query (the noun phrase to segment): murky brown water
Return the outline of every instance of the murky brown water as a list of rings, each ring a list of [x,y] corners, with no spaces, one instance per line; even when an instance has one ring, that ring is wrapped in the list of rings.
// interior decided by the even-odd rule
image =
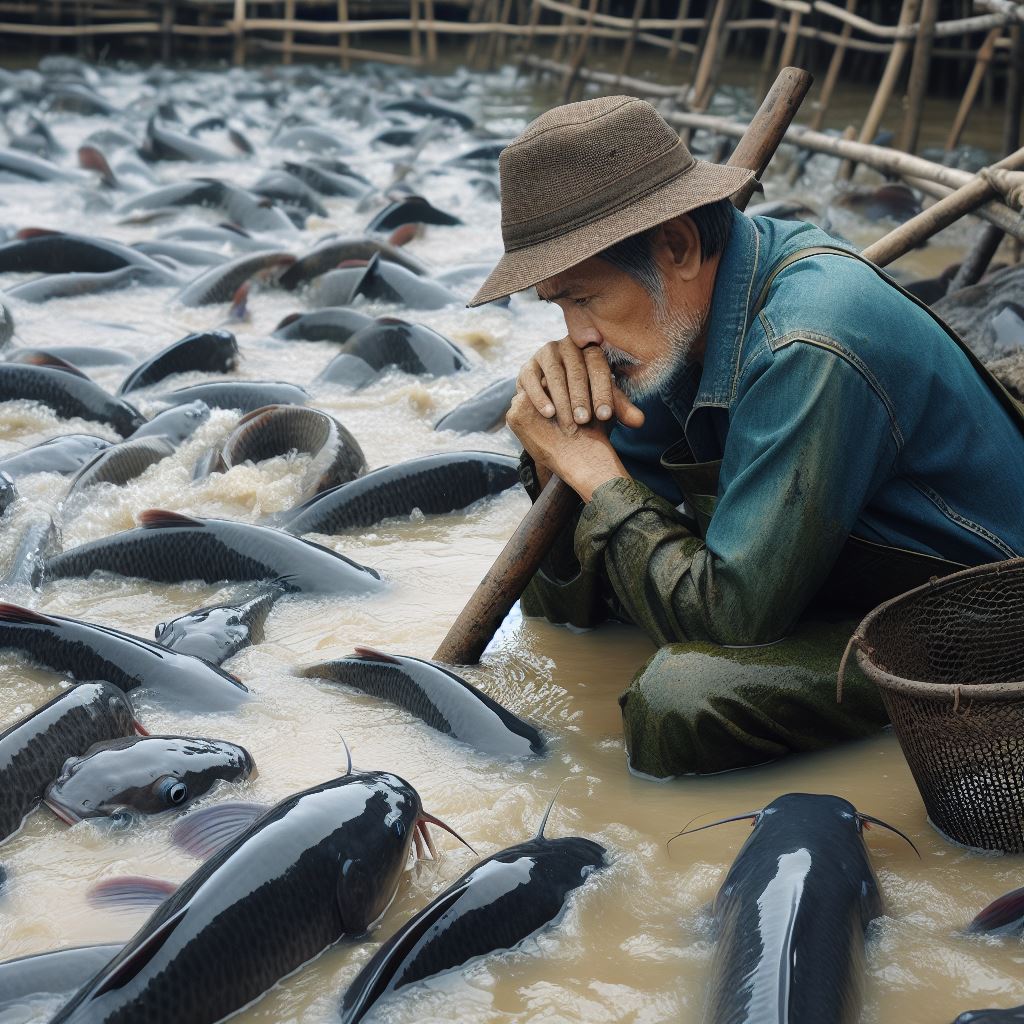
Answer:
[[[908,832],[922,850],[921,861],[895,837],[875,831],[867,839],[889,909],[870,939],[865,1023],[946,1022],[967,1007],[1024,1002],[1024,948],[954,934],[988,900],[1022,882],[1019,860],[966,853],[941,841],[926,823],[922,805],[893,736],[744,773],[656,785],[626,772],[617,697],[654,648],[640,632],[621,626],[578,635],[537,621],[511,622],[470,679],[549,735],[553,752],[544,761],[510,764],[485,758],[430,731],[406,713],[292,674],[294,667],[363,644],[428,658],[527,507],[526,497],[514,491],[461,515],[388,523],[369,531],[315,539],[379,569],[391,585],[372,599],[288,598],[269,617],[266,641],[229,664],[259,697],[235,715],[187,716],[142,707],[140,716],[150,729],[220,737],[244,744],[256,758],[260,776],[243,788],[243,798],[271,801],[335,775],[344,766],[343,735],[360,767],[394,770],[417,786],[428,809],[450,822],[485,855],[532,835],[554,788],[568,777],[548,832],[592,836],[608,846],[613,865],[577,892],[563,921],[517,949],[410,991],[376,1017],[391,1022],[649,1022],[698,1019],[711,950],[706,910],[746,833],[741,823],[666,844],[667,838],[697,813],[729,815],[759,807],[785,791],[833,792]],[[127,938],[144,919],[90,910],[84,892],[101,878],[128,873],[183,879],[196,863],[170,845],[166,818],[119,834],[88,822],[69,829],[42,809],[0,851],[11,881],[0,903],[0,959],[70,944]],[[555,311],[520,295],[508,309],[444,310],[415,317],[469,349],[473,372],[435,381],[396,375],[357,394],[330,387],[314,389],[314,404],[336,415],[358,438],[373,466],[445,448],[517,449],[508,434],[457,437],[432,432],[435,418],[495,378],[511,373],[539,343],[560,333]],[[235,421],[231,413],[218,413],[190,442],[123,489],[104,488],[64,511],[65,546],[131,527],[141,509],[156,507],[252,521],[295,500],[302,460],[277,459],[192,485],[191,468],[201,451]],[[194,329],[216,326],[223,307],[188,310],[170,304],[167,288],[13,306],[23,345],[96,343],[144,357]],[[442,861],[412,867],[372,942],[342,945],[287,979],[237,1020],[278,1022],[333,1020],[340,993],[380,940],[473,863],[472,854],[445,838]],[[93,580],[50,584],[38,595],[1,596],[149,636],[156,623],[214,600],[218,587]],[[472,197],[463,174],[421,178],[430,200],[463,216],[468,226],[430,230],[410,248],[438,268],[494,259],[500,250],[497,203]],[[268,332],[301,301],[283,292],[261,291],[251,299],[252,320],[237,329],[244,360],[237,377],[310,383],[334,353],[332,345],[271,341]],[[131,241],[154,236],[160,226],[124,227],[74,193],[34,185],[4,186],[0,221],[92,231]],[[0,663],[0,729],[55,695],[56,680],[4,656]],[[0,408],[0,453],[74,430],[103,433],[95,424],[65,421],[25,404]],[[499,131],[516,132],[539,102],[504,78],[490,82],[486,117]],[[369,217],[348,200],[328,200],[330,218],[313,221],[294,246],[302,250],[326,230],[359,231]],[[943,265],[968,235],[962,227],[914,258],[923,274]],[[39,475],[22,488],[26,502],[60,502],[67,481]],[[371,153],[354,163],[379,184],[391,176],[387,157]],[[71,117],[52,121],[62,140],[71,145],[91,126]],[[258,176],[255,163],[201,169],[246,183]],[[0,533],[0,565],[10,556],[22,506]],[[421,168],[450,156],[450,143],[428,146]],[[95,369],[98,382],[115,389],[126,368]],[[37,1005],[11,1020],[46,1020],[53,1005]],[[125,101],[143,87],[128,75],[113,98]],[[195,173],[194,168],[161,165],[165,181]],[[268,166],[284,155],[263,149],[256,161]],[[181,222],[216,218],[191,212]],[[103,325],[131,324],[132,333]]]

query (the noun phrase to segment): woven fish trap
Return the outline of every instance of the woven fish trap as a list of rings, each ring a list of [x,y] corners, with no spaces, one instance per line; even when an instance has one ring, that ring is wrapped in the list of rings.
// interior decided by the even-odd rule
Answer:
[[[1017,853],[1024,852],[1024,557],[971,568],[936,580],[883,603],[865,617],[851,640],[860,669],[878,686],[932,824],[949,839],[969,847]]]

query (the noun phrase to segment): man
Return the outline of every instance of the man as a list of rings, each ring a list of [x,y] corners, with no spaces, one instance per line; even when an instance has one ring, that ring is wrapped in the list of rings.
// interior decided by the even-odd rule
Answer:
[[[656,776],[731,768],[873,732],[887,720],[874,690],[863,681],[836,707],[832,686],[839,655],[859,615],[882,600],[958,568],[1024,554],[1024,420],[1018,407],[942,323],[839,241],[808,224],[744,216],[728,202],[751,173],[695,160],[650,104],[630,97],[609,97],[555,108],[532,123],[501,155],[503,257],[472,302],[477,305],[532,286],[564,313],[567,336],[543,346],[521,371],[508,422],[525,447],[524,475],[533,496],[553,471],[576,490],[583,504],[572,534],[556,548],[524,597],[524,611],[587,626],[610,614],[635,623],[663,646],[622,699],[627,742],[633,767]],[[771,644],[775,646],[731,654],[726,646]]]

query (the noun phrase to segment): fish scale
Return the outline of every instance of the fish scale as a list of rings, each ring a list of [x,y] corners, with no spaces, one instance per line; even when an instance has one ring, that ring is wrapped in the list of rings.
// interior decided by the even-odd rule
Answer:
[[[24,816],[39,802],[47,785],[55,779],[67,758],[84,753],[93,743],[132,735],[136,729],[133,711],[129,700],[117,687],[105,682],[81,683],[65,692],[0,734],[0,840],[5,839],[19,828]]]

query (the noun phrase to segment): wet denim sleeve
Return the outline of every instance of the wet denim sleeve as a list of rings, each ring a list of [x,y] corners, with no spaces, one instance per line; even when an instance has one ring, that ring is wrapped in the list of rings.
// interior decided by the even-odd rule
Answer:
[[[793,341],[761,361],[760,368],[742,375],[731,413],[720,478],[718,503],[704,542],[690,533],[673,506],[636,481],[612,480],[598,488],[579,519],[574,546],[583,571],[602,569],[629,617],[659,644],[690,639],[742,645],[776,640],[792,627],[829,573],[860,512],[891,467],[898,451],[896,431],[882,398],[858,370],[828,347]]]

